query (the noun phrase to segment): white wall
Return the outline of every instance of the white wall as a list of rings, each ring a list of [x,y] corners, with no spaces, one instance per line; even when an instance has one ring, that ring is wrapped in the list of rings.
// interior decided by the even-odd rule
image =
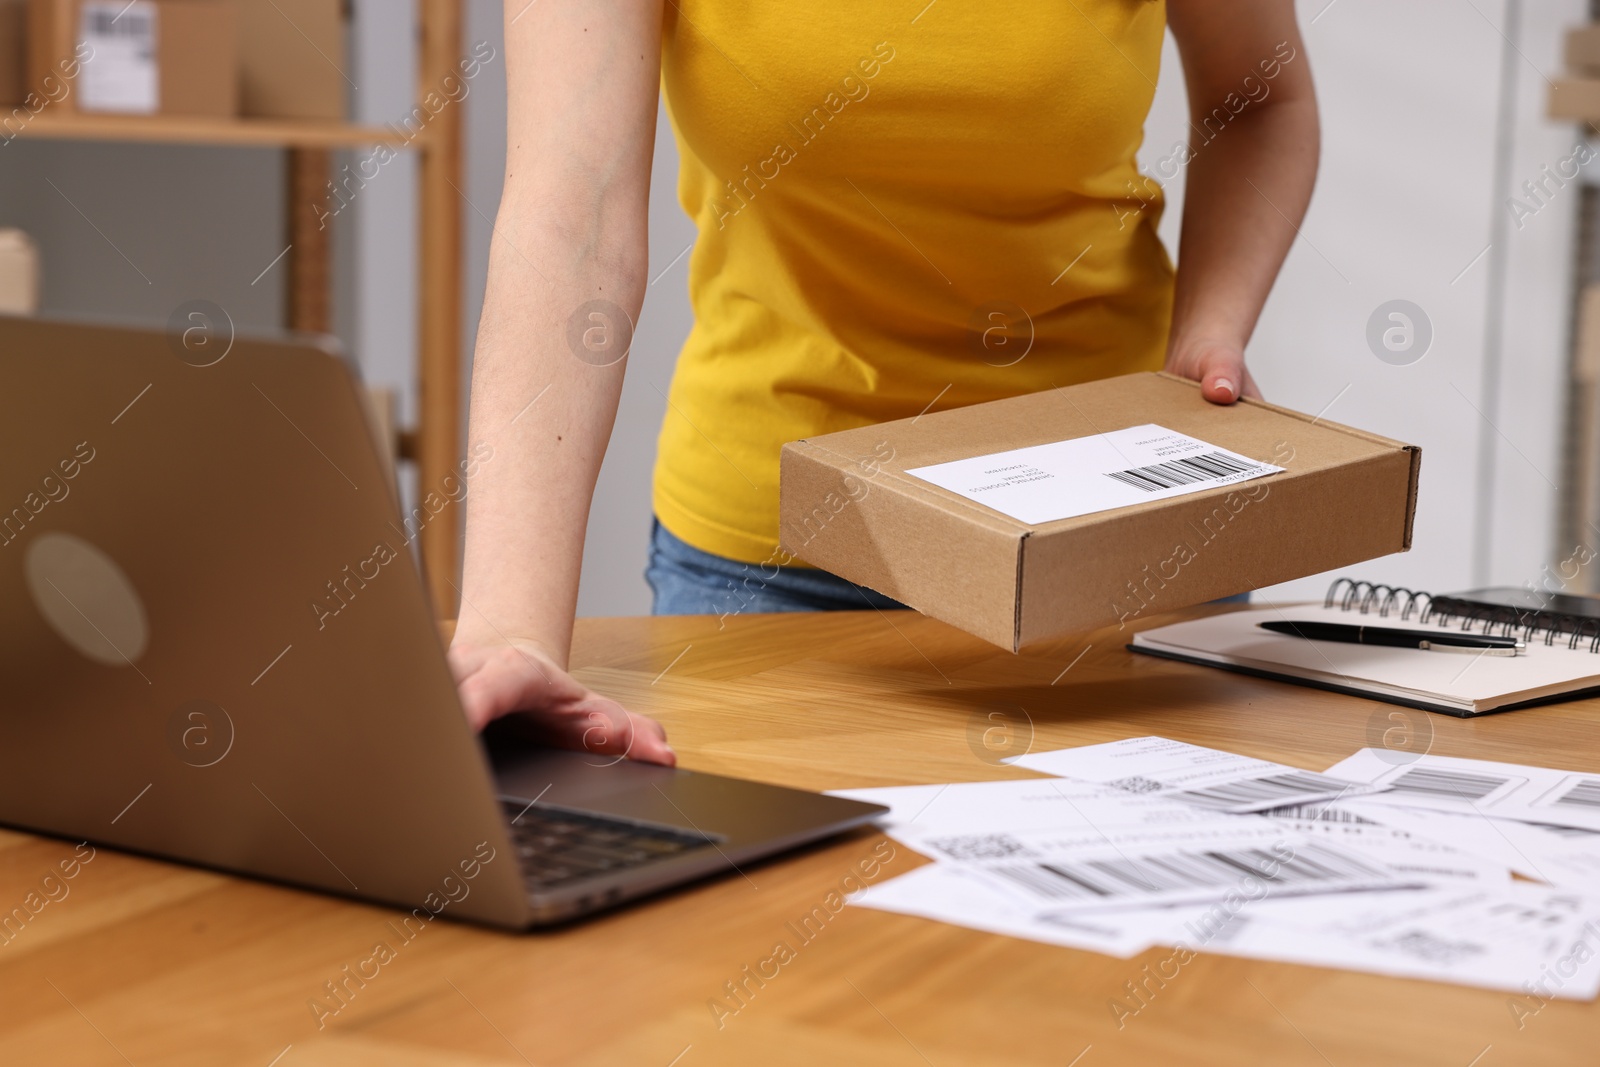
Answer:
[[[1308,0],[1298,6],[1324,119],[1322,167],[1315,197],[1249,349],[1250,365],[1269,400],[1423,446],[1423,462],[1413,550],[1350,569],[1360,577],[1440,590],[1492,583],[1522,585],[1567,555],[1554,544],[1576,184],[1568,187],[1521,230],[1509,225],[1508,190],[1572,152],[1575,128],[1543,119],[1547,80],[1560,74],[1560,31],[1585,17],[1580,0],[1462,4]],[[1371,354],[1363,334],[1374,308],[1394,298],[1412,300],[1431,318],[1435,336],[1428,355],[1410,366],[1390,366]],[[1185,101],[1170,40],[1144,155],[1157,159],[1185,134]],[[1321,596],[1332,575],[1321,575],[1272,590],[1274,595]],[[1175,182],[1162,234],[1175,248],[1182,193]]]
[[[1494,238],[1506,253],[1505,288],[1493,306],[1501,317],[1494,340],[1495,369],[1483,386],[1482,488],[1473,525],[1486,531],[1475,544],[1474,577],[1495,584],[1523,585],[1552,577],[1558,564],[1574,554],[1574,544],[1556,543],[1565,439],[1564,423],[1580,187],[1574,182],[1518,228],[1506,202],[1527,181],[1539,178],[1541,167],[1569,158],[1583,139],[1575,124],[1544,119],[1549,83],[1562,74],[1561,39],[1566,29],[1585,20],[1588,5],[1572,0],[1520,3],[1518,55],[1507,58],[1515,86],[1508,98],[1509,162],[1502,166],[1503,181],[1492,205],[1502,229]],[[1585,184],[1600,182],[1600,163],[1590,163],[1582,176]],[[1586,572],[1574,586],[1585,590],[1594,577]],[[1589,546],[1600,546],[1600,531],[1589,531]]]

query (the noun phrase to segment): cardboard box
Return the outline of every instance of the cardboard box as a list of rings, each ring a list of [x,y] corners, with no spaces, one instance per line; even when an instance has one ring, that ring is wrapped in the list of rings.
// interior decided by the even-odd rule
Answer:
[[[39,254],[37,246],[28,234],[17,228],[0,228],[0,314],[15,315],[34,314],[39,304]]]
[[[1565,39],[1565,64],[1568,71],[1577,74],[1591,75],[1600,74],[1600,24],[1590,24],[1569,30]]]
[[[1137,619],[1409,549],[1421,449],[1253,400],[1222,408],[1205,401],[1193,381],[1146,372],[835,433],[783,446],[780,471],[781,551],[882,593],[1002,647],[1015,650],[1035,641]],[[909,469],[1101,434],[1151,423],[1284,470],[1268,476],[1079,516],[1029,524],[905,472]]]
[[[237,4],[223,0],[159,0],[158,6],[163,22],[159,42],[160,92],[159,114],[231,117],[239,114],[239,71],[240,19]]]
[[[1557,78],[1547,92],[1546,116],[1551,119],[1585,121],[1600,118],[1600,79],[1580,77]]]
[[[73,69],[73,90],[54,105],[66,111],[231,117],[239,110],[239,7],[230,0],[113,0],[32,0],[29,9],[29,86],[39,90],[46,75],[60,79],[64,70]]]
[[[240,0],[241,112],[244,116],[339,121],[346,118],[347,80],[345,0]]]

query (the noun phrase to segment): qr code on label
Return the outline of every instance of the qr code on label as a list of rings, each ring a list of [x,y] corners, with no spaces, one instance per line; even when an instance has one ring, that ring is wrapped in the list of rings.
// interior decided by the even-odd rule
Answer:
[[[1031,855],[1027,847],[1011,835],[1003,833],[987,833],[983,834],[970,834],[934,839],[929,844],[950,858],[957,860],[988,860]]]
[[[1145,794],[1158,792],[1167,788],[1164,784],[1154,780],[1139,776],[1132,776],[1108,782],[1110,786],[1130,793]]]

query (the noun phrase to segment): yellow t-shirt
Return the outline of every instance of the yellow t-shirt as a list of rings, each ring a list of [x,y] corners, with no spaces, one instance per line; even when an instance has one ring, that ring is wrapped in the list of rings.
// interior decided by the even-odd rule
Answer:
[[[652,503],[667,529],[701,550],[752,563],[774,559],[778,540],[778,459],[784,441],[1161,366],[1169,323],[1173,269],[1156,231],[1162,205],[1160,189],[1138,173],[1135,159],[1158,73],[1165,12],[1160,0],[1018,0],[1002,5],[956,0],[886,4],[823,0],[799,6],[712,0],[677,0],[665,6],[663,85],[681,159],[679,199],[700,230],[688,267],[694,325],[680,355],[659,442]]]

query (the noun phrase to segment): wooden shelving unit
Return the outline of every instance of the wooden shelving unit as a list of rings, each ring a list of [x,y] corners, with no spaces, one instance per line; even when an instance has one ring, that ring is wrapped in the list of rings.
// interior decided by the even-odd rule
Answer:
[[[284,324],[297,331],[330,331],[330,248],[316,208],[325,202],[332,149],[385,145],[419,153],[418,419],[415,426],[396,434],[398,456],[416,463],[419,496],[440,488],[461,457],[462,220],[458,189],[462,180],[461,110],[454,104],[431,116],[421,129],[413,131],[326,121],[168,116],[120,116],[76,112],[74,96],[67,96],[13,131],[23,138],[257,148],[286,150],[287,224],[289,282]],[[420,47],[416,99],[436,90],[462,57],[460,0],[418,0]],[[436,609],[445,617],[455,617],[460,548],[459,515],[451,504],[419,532],[421,556]]]
[[[409,141],[403,134],[389,128],[307,120],[240,118],[236,119],[178,116],[129,116],[45,111],[20,128],[20,135],[29,138],[276,148],[351,148],[388,144],[395,147],[414,146],[428,138],[426,127],[418,137]]]

